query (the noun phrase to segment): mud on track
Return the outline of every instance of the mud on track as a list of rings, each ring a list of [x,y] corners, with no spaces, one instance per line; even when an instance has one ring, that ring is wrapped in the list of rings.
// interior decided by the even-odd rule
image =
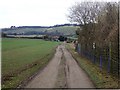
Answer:
[[[60,45],[59,45],[53,58],[49,63],[44,69],[42,72],[41,72],[27,84],[24,88],[95,88],[93,84],[89,78],[83,70],[79,67],[77,63],[72,56],[68,50],[66,49],[64,44]]]

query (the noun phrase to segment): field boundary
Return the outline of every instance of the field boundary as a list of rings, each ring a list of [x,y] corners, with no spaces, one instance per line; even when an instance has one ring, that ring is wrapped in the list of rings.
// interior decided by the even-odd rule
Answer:
[[[76,52],[72,50],[74,50],[71,46],[67,44],[67,46],[66,46],[69,51],[80,67],[84,70],[95,86],[97,88],[102,88],[111,89],[109,88],[114,89],[112,88],[117,89],[119,88],[119,82],[118,84],[119,80],[116,80],[118,79],[112,76],[107,74],[106,71],[101,71],[98,66],[97,66],[90,62],[87,58],[81,56]]]
[[[53,53],[49,60],[48,60],[47,64],[46,64],[41,67],[39,67],[39,68],[36,73],[35,73],[31,76],[29,77],[25,80],[20,83],[17,87],[18,88],[24,88],[27,84],[28,83],[36,76],[43,71],[43,70],[50,62],[52,58],[53,58],[56,51],[56,48],[59,46],[56,46],[53,51]],[[44,58],[45,58],[45,57],[44,56]]]
[[[18,88],[16,87],[22,86],[22,84],[28,80],[34,76],[31,76],[43,68],[49,61],[53,56],[55,52],[56,47],[61,43],[58,42],[52,41],[37,40],[19,39],[11,39],[5,38],[7,39],[3,39],[2,44],[5,47],[2,47],[2,69],[1,80],[1,84],[3,89],[8,88]],[[28,49],[27,47],[23,48],[25,47],[23,46],[28,46]]]
[[[10,80],[10,78],[15,76],[23,72],[23,71],[27,71],[26,70],[31,68],[37,65],[38,63],[39,65],[39,60],[43,59],[50,54],[47,54],[46,56],[40,59],[29,64],[27,64],[23,67],[20,67],[22,68],[8,73],[6,75],[2,76],[2,83],[4,83],[6,81]]]

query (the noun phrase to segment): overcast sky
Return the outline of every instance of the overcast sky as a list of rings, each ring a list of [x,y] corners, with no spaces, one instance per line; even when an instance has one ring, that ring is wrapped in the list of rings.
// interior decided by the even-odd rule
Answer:
[[[72,6],[75,2],[79,2],[84,0],[0,0],[0,28],[3,28],[13,26],[48,26],[52,25],[59,24],[69,23],[69,21],[68,21],[66,16],[68,13],[68,8]],[[84,1],[88,1],[90,0],[86,0]],[[91,0],[93,1],[95,0]]]

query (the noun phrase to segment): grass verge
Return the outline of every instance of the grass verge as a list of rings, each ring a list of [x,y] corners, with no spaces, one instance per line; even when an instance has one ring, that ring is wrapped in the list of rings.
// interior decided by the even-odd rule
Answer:
[[[81,68],[86,72],[93,82],[97,89],[98,88],[119,88],[118,78],[114,77],[106,72],[105,70],[100,70],[100,68],[96,65],[91,62],[91,61],[86,58],[81,56],[76,52],[75,52],[74,48],[72,44],[67,44],[67,46],[66,46],[69,51],[70,51],[72,55],[78,63]]]
[[[21,84],[22,84],[28,81],[30,77],[40,70],[49,63],[50,60],[53,56],[55,52],[55,49],[52,53],[51,51],[51,54],[47,56],[38,62],[37,63],[37,64],[32,67],[27,69],[23,71],[19,74],[16,75],[11,78],[11,80],[4,82],[6,83],[2,85],[2,88],[15,88]],[[42,60],[42,64],[41,62]]]
[[[58,42],[54,42],[39,40],[21,39],[3,39],[2,44],[2,85],[2,89],[7,88],[15,88],[17,87],[25,81],[26,81],[33,75],[41,69],[46,65],[47,65],[49,61],[54,55],[56,47],[59,43]]]

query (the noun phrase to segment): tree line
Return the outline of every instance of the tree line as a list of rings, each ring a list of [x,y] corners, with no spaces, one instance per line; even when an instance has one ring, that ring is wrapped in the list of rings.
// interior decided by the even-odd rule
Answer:
[[[118,73],[118,59],[119,61],[118,52],[118,43],[119,45],[118,38],[119,38],[118,33],[118,28],[119,30],[118,24],[119,12],[119,8],[118,3],[114,2],[80,2],[82,3],[77,3],[70,8],[69,11],[70,12],[68,16],[69,20],[72,22],[76,22],[82,25],[76,30],[76,34],[78,35],[78,41],[81,47],[81,51],[88,52],[91,54],[95,53],[94,54],[94,56],[99,63],[100,56],[102,57],[104,61],[107,61],[110,56],[110,71],[108,70],[110,72],[117,75]]]

